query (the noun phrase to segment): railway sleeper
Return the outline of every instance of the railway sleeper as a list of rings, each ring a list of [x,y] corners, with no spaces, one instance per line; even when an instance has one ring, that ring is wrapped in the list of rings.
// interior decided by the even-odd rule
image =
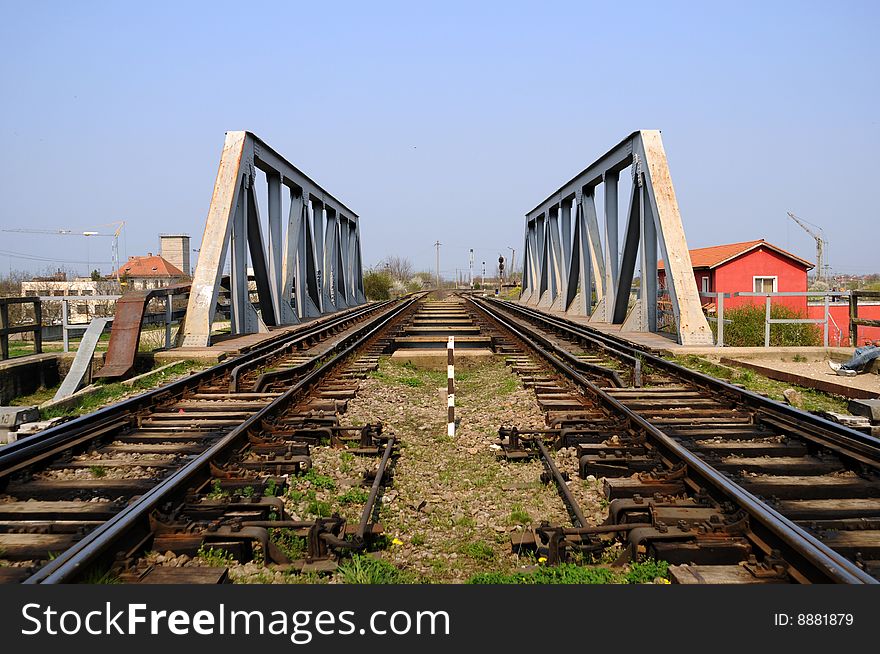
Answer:
[[[625,451],[607,453],[603,452],[581,456],[579,460],[579,473],[582,478],[586,478],[591,475],[595,477],[617,477],[628,476],[635,472],[645,472],[659,469],[663,465],[660,457],[655,453],[636,454]]]
[[[784,565],[774,560],[766,560],[759,563],[751,557],[747,561],[734,565],[705,565],[685,564],[668,566],[668,576],[673,584],[685,584],[689,585],[698,584],[779,584],[790,583],[790,578]]]

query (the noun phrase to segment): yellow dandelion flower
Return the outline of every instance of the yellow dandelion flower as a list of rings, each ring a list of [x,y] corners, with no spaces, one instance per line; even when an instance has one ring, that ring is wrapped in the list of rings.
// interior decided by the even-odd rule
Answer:
[[[547,557],[544,557],[542,556],[538,558],[538,562],[541,563],[546,563],[547,559]]]
[[[395,537],[396,538],[392,539],[391,544],[396,546],[404,544],[403,543],[403,541]]]

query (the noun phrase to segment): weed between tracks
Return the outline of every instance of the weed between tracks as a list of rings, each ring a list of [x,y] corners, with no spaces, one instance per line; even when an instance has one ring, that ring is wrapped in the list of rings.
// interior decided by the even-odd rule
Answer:
[[[509,574],[494,572],[475,574],[466,583],[479,585],[492,584],[635,584],[653,583],[657,579],[666,579],[668,562],[649,560],[643,562],[631,563],[626,571],[618,570],[606,567],[587,567],[567,563],[556,566],[540,566],[529,572],[518,572]]]
[[[558,524],[569,524],[568,514],[554,486],[539,482],[543,466],[536,460],[510,464],[497,458],[493,447],[499,426],[543,427],[543,416],[530,389],[525,389],[499,357],[493,357],[461,372],[456,381],[456,416],[462,419],[455,437],[446,436],[445,374],[381,359],[380,368],[364,381],[341,422],[351,424],[383,421],[387,434],[394,434],[401,443],[401,455],[394,467],[394,482],[381,496],[377,515],[385,534],[373,547],[375,551],[344,558],[336,572],[328,576],[289,574],[255,562],[230,567],[230,575],[236,583],[334,583],[359,584],[454,583],[518,583],[529,584],[636,583],[664,576],[665,571],[636,564],[625,570],[608,569],[616,555],[613,551],[596,561],[586,558],[558,567],[545,566],[529,552],[518,556],[511,551],[510,537],[545,520]],[[374,468],[378,460],[325,446],[313,447],[313,468],[303,476],[291,477],[283,497],[291,519],[310,519],[338,512],[350,522],[357,521],[369,489],[362,484],[362,472]],[[577,459],[573,450],[559,452],[557,464],[571,476],[570,486],[591,522],[597,523],[605,518],[599,483],[577,478]],[[303,557],[305,542],[287,529],[271,529],[271,541],[292,559]]]
[[[446,374],[382,358],[379,369],[363,382],[358,396],[350,403],[345,419],[354,423],[383,421],[387,432],[395,434],[402,444],[402,454],[395,467],[394,485],[385,492],[379,517],[392,546],[378,554],[384,561],[422,583],[462,583],[480,573],[517,574],[524,565],[535,564],[533,557],[517,556],[511,552],[510,536],[543,520],[569,525],[567,513],[554,486],[539,483],[542,466],[537,460],[511,464],[497,459],[493,446],[500,425],[543,427],[544,422],[532,391],[524,387],[499,356],[456,369],[456,417],[461,419],[455,438],[446,435]],[[572,485],[589,516],[604,519],[604,512],[599,515],[597,486],[578,480],[575,467],[570,470]],[[342,582],[355,578],[351,573]]]

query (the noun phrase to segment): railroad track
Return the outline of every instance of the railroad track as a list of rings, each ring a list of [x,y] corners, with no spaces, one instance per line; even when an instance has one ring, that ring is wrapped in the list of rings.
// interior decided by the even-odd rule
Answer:
[[[270,340],[248,353],[181,380],[11,444],[0,452],[0,582],[49,583],[106,580],[153,583],[219,582],[224,580],[225,568],[158,568],[143,563],[149,549],[194,554],[205,545],[247,560],[256,554],[272,562],[319,569],[330,561],[330,548],[363,548],[375,528],[370,519],[394,449],[394,439],[382,436],[380,424],[355,427],[340,425],[337,415],[357,390],[358,379],[377,366],[378,355],[389,346],[388,334],[417,300],[373,304],[329,316],[292,333]],[[337,517],[307,521],[289,521],[279,497],[288,477],[311,469],[310,446],[323,441],[359,439],[358,453],[380,457],[378,467],[368,482],[370,493],[359,524],[349,526]],[[270,529],[287,530],[310,539],[306,561],[292,561],[269,539]]]
[[[522,432],[512,425],[500,429],[504,454],[512,460],[538,455],[546,465],[546,481],[555,481],[570,511],[572,525],[545,525],[513,543],[514,549],[540,549],[552,563],[565,560],[572,552],[595,553],[608,546],[608,534],[615,534],[625,545],[621,561],[649,556],[670,562],[672,578],[681,583],[876,583],[880,572],[880,440],[680,366],[590,328],[516,304],[469,297],[474,319],[494,335],[494,343],[526,385],[533,387],[549,428]],[[559,448],[577,448],[581,477],[603,478],[609,513],[605,525],[589,526],[554,459]]]

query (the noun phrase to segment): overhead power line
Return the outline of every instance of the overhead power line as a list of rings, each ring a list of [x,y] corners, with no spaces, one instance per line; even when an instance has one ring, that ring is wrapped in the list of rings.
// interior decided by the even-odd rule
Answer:
[[[54,258],[42,257],[14,252],[5,250],[0,250],[0,255],[19,259],[54,263],[77,264],[110,264],[113,262],[105,261],[93,261],[67,260]]]

